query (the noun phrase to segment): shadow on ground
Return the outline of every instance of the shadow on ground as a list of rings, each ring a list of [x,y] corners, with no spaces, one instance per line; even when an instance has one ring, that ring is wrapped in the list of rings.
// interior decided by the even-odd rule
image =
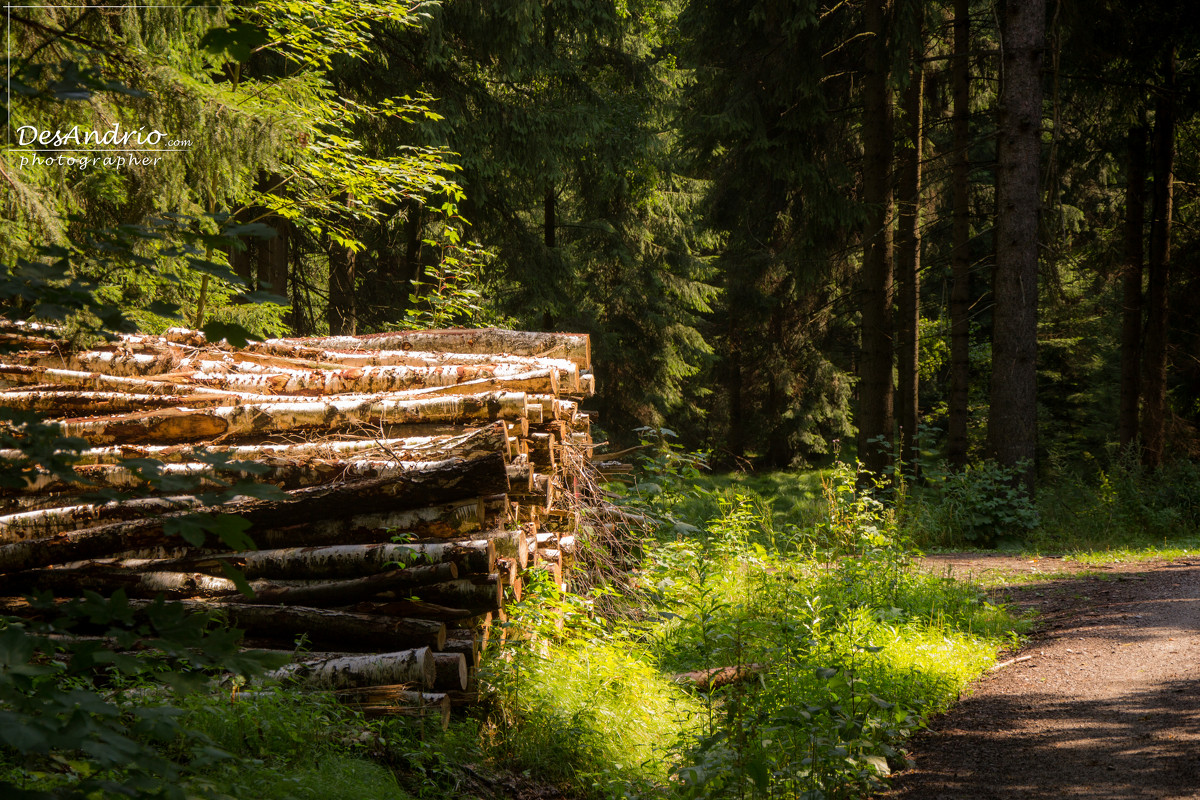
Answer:
[[[983,799],[990,798],[1200,798],[1200,568],[1193,564],[1143,564],[1106,574],[1038,581],[1000,589],[1015,606],[1037,610],[1041,628],[1011,665],[982,679],[974,694],[931,724],[931,731],[912,740],[915,768],[897,775],[886,797]]]

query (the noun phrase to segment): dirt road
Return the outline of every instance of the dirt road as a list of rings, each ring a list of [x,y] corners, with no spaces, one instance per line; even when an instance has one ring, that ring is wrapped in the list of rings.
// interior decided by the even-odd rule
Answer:
[[[1200,559],[1161,563],[1117,564],[1095,569],[1045,558],[1035,561],[1004,557],[939,556],[929,559],[930,568],[959,575],[992,571],[1044,574],[1065,571],[1079,574],[995,590],[997,597],[1040,613],[1039,630],[1024,649],[1001,660],[1017,659],[984,677],[958,707],[930,723],[930,731],[913,739],[910,748],[916,767],[898,774],[884,797],[918,800],[1008,798],[1200,798]]]

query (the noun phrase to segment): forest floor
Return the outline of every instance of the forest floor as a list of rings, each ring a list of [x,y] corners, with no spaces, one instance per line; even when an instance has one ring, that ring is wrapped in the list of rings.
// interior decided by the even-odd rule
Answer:
[[[929,730],[909,741],[914,767],[896,774],[887,798],[953,799],[1082,797],[1091,798],[1200,798],[1200,558],[1094,566],[1045,557],[1035,559],[974,554],[946,554],[927,557],[928,569],[983,581],[994,601],[1037,614],[1036,629],[1022,649],[1008,654],[949,712],[930,721]]]

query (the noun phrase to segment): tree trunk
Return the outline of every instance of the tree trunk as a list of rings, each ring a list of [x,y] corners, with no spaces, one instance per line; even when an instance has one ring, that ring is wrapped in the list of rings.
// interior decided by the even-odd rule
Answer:
[[[469,668],[473,668],[478,665],[480,646],[479,636],[473,630],[453,629],[448,632],[446,643],[441,649],[445,652],[461,654],[464,658]]]
[[[222,398],[198,398],[176,395],[127,394],[115,392],[73,391],[41,391],[11,391],[0,393],[0,404],[7,408],[17,409],[54,417],[98,416],[137,412],[152,408],[170,408],[185,404],[194,404],[198,401],[207,404],[219,404]]]
[[[901,443],[900,457],[911,473],[915,468],[916,444],[919,420],[919,323],[920,319],[921,209],[923,140],[924,72],[924,35],[922,18],[919,23],[921,27],[920,42],[911,54],[913,63],[910,79],[904,98],[905,143],[898,161],[900,198],[896,249],[899,287],[897,333],[898,350],[897,357],[898,386],[896,404]]]
[[[159,395],[188,394],[188,401],[192,402],[195,396],[202,396],[206,404],[209,398],[220,398],[232,403],[247,401],[263,401],[271,399],[259,395],[212,389],[206,387],[173,383],[168,381],[136,377],[125,377],[100,373],[4,363],[0,363],[0,377],[18,384],[47,384],[99,391],[126,391]]]
[[[418,367],[465,367],[479,369],[487,368],[520,367],[512,372],[527,372],[549,369],[557,371],[559,381],[565,391],[578,394],[581,390],[582,377],[578,365],[566,359],[479,353],[463,353],[449,354],[404,350],[364,350],[349,352],[276,342],[249,343],[246,351],[235,355],[236,359],[253,360],[266,365],[314,369],[399,366]]]
[[[440,652],[434,654],[436,676],[435,681],[435,688],[449,690],[463,690],[467,689],[468,672],[466,658],[460,653],[452,653]]]
[[[135,598],[152,598],[160,595],[171,600],[205,597],[220,597],[239,594],[232,580],[196,573],[157,571],[133,571],[106,564],[73,568],[31,569],[0,576],[0,593],[18,594],[50,589],[60,596],[82,597],[85,592],[96,592],[108,596],[118,589]]]
[[[435,665],[430,648],[424,648],[372,655],[338,657],[289,665],[266,674],[268,678],[298,682],[315,689],[340,689],[391,684],[407,684],[430,689],[436,677]]]
[[[251,260],[250,243],[246,238],[242,238],[237,245],[231,245],[227,251],[230,268],[249,285],[253,279],[253,268]]]
[[[378,614],[408,618],[414,617],[451,623],[456,626],[474,626],[485,616],[477,609],[469,609],[453,608],[433,603],[409,600],[388,601],[390,602],[366,601],[354,605],[357,612],[368,614]],[[445,645],[440,649],[446,649]]]
[[[201,505],[200,500],[194,496],[178,495],[165,497],[147,498],[136,498],[125,501],[100,504],[85,504],[43,509],[10,514],[0,517],[0,544],[42,537],[108,522],[113,522],[160,515]]]
[[[892,242],[893,198],[891,179],[892,145],[892,115],[886,38],[891,7],[889,0],[866,0],[864,11],[865,30],[868,36],[863,64],[863,200],[865,208],[862,276],[863,286],[858,428],[858,457],[869,471],[880,473],[890,464],[889,451],[893,436],[893,316],[891,311],[893,286]]]
[[[951,335],[951,357],[948,420],[947,458],[954,467],[961,469],[966,466],[968,455],[969,391],[970,373],[969,348],[970,273],[970,233],[969,182],[970,160],[969,118],[970,114],[969,49],[970,29],[969,0],[954,0],[954,54],[951,79],[953,98],[952,193],[952,283],[950,307]]]
[[[703,670],[674,674],[675,682],[689,686],[701,692],[706,692],[729,685],[753,680],[766,671],[765,667],[759,664],[747,664],[743,665],[712,668]]]
[[[310,519],[296,524],[265,528],[255,533],[260,546],[306,547],[355,543],[366,544],[388,542],[392,535],[401,533],[422,538],[453,539],[479,530],[489,518],[502,514],[502,500],[473,498],[433,507],[347,516],[343,514],[331,519]],[[199,498],[188,494],[156,498],[141,498],[98,505],[77,505],[23,512],[0,517],[0,544],[53,536],[58,533],[123,521],[157,517],[187,509],[195,509],[201,505]],[[135,546],[120,550],[134,550]]]
[[[60,594],[78,596],[86,590],[108,594],[121,588],[134,597],[152,598],[160,594],[171,599],[214,598],[240,596],[240,591],[231,579],[192,572],[171,572],[151,564],[144,570],[127,568],[128,560],[109,563],[86,564],[82,567],[29,570],[0,577],[0,593],[52,589]],[[457,580],[458,572],[454,562],[448,562],[387,571],[341,580],[287,584],[258,580],[249,582],[255,596],[238,601],[247,604],[265,604],[322,607],[351,605],[383,592],[412,589],[426,584]]]
[[[446,642],[446,625],[438,621],[356,613],[299,606],[274,606],[227,602],[182,601],[189,610],[219,614],[225,617],[229,624],[257,637],[290,643],[296,636],[305,635],[318,646],[334,646],[360,650],[378,648],[390,651],[399,648],[441,648]]]
[[[353,336],[356,332],[355,264],[356,258],[354,253],[342,245],[331,241],[329,247],[329,270],[328,291],[329,301],[327,311],[327,316],[330,332],[333,336],[348,335]]]
[[[231,460],[255,459],[260,457],[302,459],[315,457],[340,458],[357,455],[367,458],[386,455],[397,461],[440,461],[452,458],[474,458],[494,452],[504,453],[507,448],[507,430],[504,422],[496,421],[472,428],[446,427],[440,433],[392,438],[368,438],[271,445],[205,445],[205,452],[225,454]],[[195,458],[192,447],[185,445],[122,445],[89,449],[80,452],[76,465],[109,464],[128,458],[153,459],[168,463],[176,463]],[[15,450],[0,450],[0,458],[18,459],[21,453]]]
[[[1138,126],[1130,130],[1128,140],[1128,172],[1125,198],[1126,202],[1121,343],[1121,365],[1118,440],[1123,447],[1129,445],[1137,435],[1139,414],[1142,331],[1142,293],[1144,258],[1144,243],[1146,156],[1146,127]]]
[[[409,307],[408,294],[415,290],[414,282],[422,279],[424,266],[422,258],[423,236],[423,226],[422,221],[423,207],[416,199],[408,202],[405,229],[406,233],[405,260],[405,274],[401,277],[407,292],[403,305],[405,308]]]
[[[277,296],[281,299],[283,305],[287,305],[288,289],[287,285],[291,223],[283,217],[274,216],[265,221],[277,232],[275,236],[258,242],[257,277],[258,289]]]
[[[1036,387],[1038,272],[1039,167],[1042,89],[1041,76],[1045,28],[1045,0],[1007,0],[1002,26],[1003,76],[998,124],[996,252],[993,323],[993,350],[988,432],[989,450],[1002,466],[1022,466],[1024,484],[1032,495],[1034,484],[1037,430]]]
[[[452,562],[390,570],[381,573],[343,580],[297,585],[284,585],[255,580],[251,585],[255,592],[254,598],[246,601],[258,604],[296,605],[321,607],[351,605],[386,592],[414,590],[425,585],[458,579],[457,566]]]
[[[420,393],[476,393],[499,390],[559,394],[558,371],[552,368],[528,369],[521,365],[451,365],[440,367],[385,366],[369,367],[354,367],[342,370],[296,370],[280,368],[248,370],[222,374],[199,372],[189,376],[189,381],[213,388],[262,395],[323,396],[338,394],[375,394],[425,391]]]
[[[426,566],[445,563],[454,565],[461,574],[491,573],[495,560],[495,548],[491,540],[482,540],[418,544],[353,544],[316,547],[286,548],[205,555],[166,560],[129,560],[119,565],[125,567],[222,574],[225,566],[238,568],[247,580],[266,579],[304,580],[315,579],[347,579],[385,572],[398,566]]]
[[[123,346],[98,347],[87,351],[72,353],[63,353],[56,350],[5,354],[5,358],[11,362],[57,369],[92,372],[125,377],[146,377],[163,375],[179,368],[182,362],[180,354],[173,349],[160,346],[142,346],[132,343],[127,349]]]
[[[430,584],[405,593],[405,597],[413,596],[424,602],[456,608],[495,610],[502,606],[502,586],[496,573],[486,576],[478,576],[450,581],[438,584]]]
[[[1173,45],[1165,57],[1163,69],[1163,87],[1156,100],[1153,147],[1152,215],[1149,247],[1143,384],[1144,390],[1141,427],[1143,464],[1152,468],[1160,465],[1163,457],[1166,407],[1166,376],[1168,333],[1167,320],[1171,230],[1172,224],[1176,111],[1175,106],[1175,51]]]

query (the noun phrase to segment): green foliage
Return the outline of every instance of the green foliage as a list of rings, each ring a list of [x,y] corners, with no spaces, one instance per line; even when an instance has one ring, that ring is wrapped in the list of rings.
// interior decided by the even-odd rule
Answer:
[[[661,432],[653,432],[641,457],[648,468],[624,496],[628,506],[657,521],[632,590],[608,604],[624,610],[615,622],[587,615],[601,604],[552,591],[515,612],[508,627],[513,655],[492,661],[489,674],[500,710],[493,719],[496,754],[540,775],[590,786],[593,796],[709,798],[794,796],[853,797],[878,786],[891,769],[904,763],[903,741],[931,713],[945,709],[1022,626],[971,586],[916,570],[903,546],[899,516],[876,487],[863,491],[857,469],[843,464],[821,477],[822,497],[812,475],[786,515],[776,516],[769,498],[747,492],[748,481],[701,474],[703,460],[670,444]],[[742,665],[762,665],[749,679],[699,692],[669,681],[677,673]],[[563,608],[584,625],[559,627]]]
[[[200,773],[216,761],[235,757],[179,723],[174,705],[126,703],[126,691],[166,687],[192,691],[219,674],[249,675],[280,662],[277,656],[239,651],[241,632],[214,625],[208,615],[188,612],[180,604],[132,603],[119,591],[108,598],[90,592],[82,599],[59,604],[47,593],[29,599],[29,619],[0,615],[0,788],[7,797],[85,797],[115,794],[137,797],[180,797],[208,791]],[[153,228],[125,225],[117,230],[92,230],[74,247],[42,247],[34,258],[16,257],[0,276],[0,294],[10,301],[4,310],[7,326],[29,328],[52,338],[66,329],[81,337],[105,336],[125,324],[120,308],[107,301],[89,275],[126,262],[152,267],[154,258],[137,250],[140,243],[165,241]],[[59,425],[44,423],[34,415],[6,410],[0,416],[0,443],[6,451],[0,462],[0,486],[15,487],[46,473],[67,481],[76,480],[71,464],[85,441],[62,436]],[[200,546],[211,535],[231,547],[251,547],[244,520],[220,513],[172,516],[163,530]],[[218,504],[238,495],[277,497],[279,490],[252,482],[257,466],[199,453],[214,469],[215,486],[202,493],[201,501]],[[184,231],[170,257],[188,258],[198,269],[214,268],[201,254],[201,247],[228,242],[217,234],[203,233],[206,219],[191,227],[177,217],[170,220]],[[191,492],[199,488],[195,480],[180,483],[180,476],[165,474],[156,460],[130,459],[122,465],[159,490]],[[71,326],[47,327],[30,319],[65,321]]]
[[[480,257],[474,244],[459,244],[461,191],[449,177],[454,170],[445,148],[396,143],[417,120],[438,120],[423,92],[397,97],[392,91],[363,99],[336,91],[332,74],[349,60],[366,58],[382,26],[412,27],[422,18],[421,4],[401,2],[308,4],[262,2],[226,10],[141,6],[98,15],[88,8],[31,7],[14,17],[8,46],[19,93],[9,110],[13,129],[158,132],[161,142],[142,143],[106,160],[92,160],[92,150],[75,154],[89,163],[35,165],[29,152],[8,150],[0,158],[14,201],[0,208],[0,223],[17,253],[29,256],[42,242],[80,242],[95,228],[154,225],[154,218],[218,216],[244,223],[233,235],[243,237],[267,231],[287,238],[281,250],[308,250],[313,274],[326,269],[330,246],[354,253],[367,248],[365,231],[389,219],[399,205],[428,209],[427,237],[450,258],[470,265]],[[106,271],[89,275],[104,282],[106,299],[120,305],[139,326],[156,331],[175,323],[162,307],[176,306],[189,326],[236,324],[260,337],[285,334],[286,305],[245,304],[250,276],[248,264],[232,265],[245,242],[205,247],[202,270],[186,254],[169,252],[194,242],[172,226],[159,226],[159,242],[141,241],[139,262],[109,264]],[[287,261],[274,265],[273,281],[288,279],[293,300],[312,300],[308,276],[290,275]],[[362,134],[382,126],[393,130],[385,149]],[[75,83],[69,104],[58,89],[70,75]],[[58,64],[46,60],[61,50],[71,59]],[[201,232],[215,234],[218,228],[201,223]],[[270,287],[278,298],[287,292],[279,285]],[[142,152],[155,145],[170,152]]]
[[[122,700],[131,687],[167,684],[181,689],[194,688],[215,673],[247,674],[278,663],[278,658],[238,650],[240,633],[211,626],[205,616],[187,613],[177,604],[156,603],[135,610],[120,592],[107,599],[90,592],[85,599],[61,605],[46,595],[32,604],[49,617],[47,622],[25,622],[5,617],[0,623],[0,740],[0,763],[11,765],[0,777],[6,797],[89,797],[94,792],[112,792],[138,797],[185,797],[189,787],[201,786],[198,774],[218,761],[235,758],[201,734],[180,724],[180,710],[170,705],[131,704]],[[102,638],[79,637],[80,633],[98,634]]]
[[[470,245],[462,258],[453,254],[459,250],[457,244],[449,244],[435,267],[431,267],[424,278],[413,279],[409,302],[401,327],[412,329],[431,329],[484,327],[515,328],[515,320],[499,315],[491,304],[487,303],[482,291],[483,279],[478,262],[491,255],[478,250],[478,245]],[[438,243],[427,240],[426,245],[433,247]]]
[[[714,4],[686,3],[679,14],[678,59],[684,72],[676,118],[683,168],[690,177],[704,181],[695,224],[712,239],[717,283],[723,291],[706,331],[717,355],[703,379],[712,392],[706,403],[709,431],[722,464],[743,467],[746,461],[780,469],[828,454],[829,443],[852,435],[849,407],[852,386],[842,345],[853,337],[851,311],[833,314],[837,286],[852,275],[852,244],[861,216],[854,197],[856,134],[852,117],[843,110],[858,102],[850,77],[858,68],[855,36],[856,8],[844,4],[824,10],[809,2]]]
[[[292,691],[262,689],[240,692],[235,687],[228,695],[194,694],[181,703],[181,722],[204,735],[221,747],[244,757],[244,761],[214,766],[205,773],[208,780],[232,797],[277,798],[281,800],[335,798],[404,798],[394,775],[371,758],[390,743],[379,725],[371,725],[324,693],[298,695]]]
[[[124,702],[126,690],[168,686],[180,690],[194,690],[221,674],[247,675],[280,663],[279,656],[240,651],[240,632],[215,625],[207,615],[186,612],[180,604],[130,603],[120,591],[108,598],[89,592],[84,599],[59,604],[48,593],[30,599],[31,620],[0,616],[0,764],[11,767],[0,774],[0,787],[8,797],[84,797],[98,791],[144,796],[184,797],[188,790],[203,790],[202,772],[218,760],[235,758],[180,722],[177,707]],[[45,424],[32,415],[6,412],[0,420],[0,443],[21,457],[0,459],[0,486],[18,486],[34,475],[52,474],[69,481],[75,478],[70,462],[85,442],[60,436],[59,426]],[[196,515],[172,518],[167,531],[199,545],[211,535],[234,547],[253,546],[244,535],[245,522],[229,515]],[[237,495],[275,496],[279,491],[241,478],[250,467],[218,455],[205,458],[214,465],[216,486],[201,498],[215,504]],[[159,462],[132,458],[122,464],[161,490],[196,490],[194,478],[181,485],[179,476],[161,475]]]
[[[1001,537],[1023,537],[1040,525],[1039,512],[1020,478],[1023,467],[1006,468],[992,461],[985,461],[958,471],[943,468],[923,472],[925,486],[916,490],[906,508],[906,524],[911,528],[914,539],[921,545],[962,543],[971,546],[993,546]]]
[[[691,220],[700,189],[671,163],[668,113],[679,76],[669,42],[675,6],[655,3],[534,2],[454,2],[429,7],[430,19],[424,30],[400,33],[384,41],[368,72],[346,75],[346,87],[358,93],[378,84],[382,74],[392,86],[423,89],[437,96],[442,119],[422,126],[428,141],[447,142],[462,169],[457,178],[466,193],[461,212],[473,222],[472,234],[495,256],[482,282],[486,299],[521,327],[590,332],[596,361],[608,365],[597,373],[604,416],[617,434],[643,424],[660,424],[670,415],[693,418],[697,410],[694,382],[710,351],[701,327],[715,297],[704,251],[709,243],[697,238]],[[381,269],[405,274],[405,283],[430,273],[431,252],[419,245],[425,219],[409,214],[403,235],[390,246],[405,251],[404,259],[379,258]]]
[[[638,654],[630,652],[630,642],[619,636],[571,636],[539,648],[515,643],[509,646],[504,663],[495,663],[481,677],[494,691],[503,711],[493,720],[497,736],[492,755],[499,763],[516,770],[535,769],[541,777],[591,789],[600,796],[623,785],[662,784],[669,774],[669,754],[664,748],[700,713],[700,706]],[[519,619],[513,627],[521,631]]]
[[[1035,536],[1027,539],[1030,546],[1049,551],[1105,551],[1122,547],[1168,546],[1175,542],[1185,542],[1200,530],[1200,508],[1196,503],[1200,486],[1200,472],[1194,462],[1183,460],[1169,463],[1155,470],[1147,470],[1140,462],[1135,447],[1112,451],[1105,459],[1089,459],[1081,466],[1054,464],[1051,473],[1051,479],[1039,495],[1042,524]]]

